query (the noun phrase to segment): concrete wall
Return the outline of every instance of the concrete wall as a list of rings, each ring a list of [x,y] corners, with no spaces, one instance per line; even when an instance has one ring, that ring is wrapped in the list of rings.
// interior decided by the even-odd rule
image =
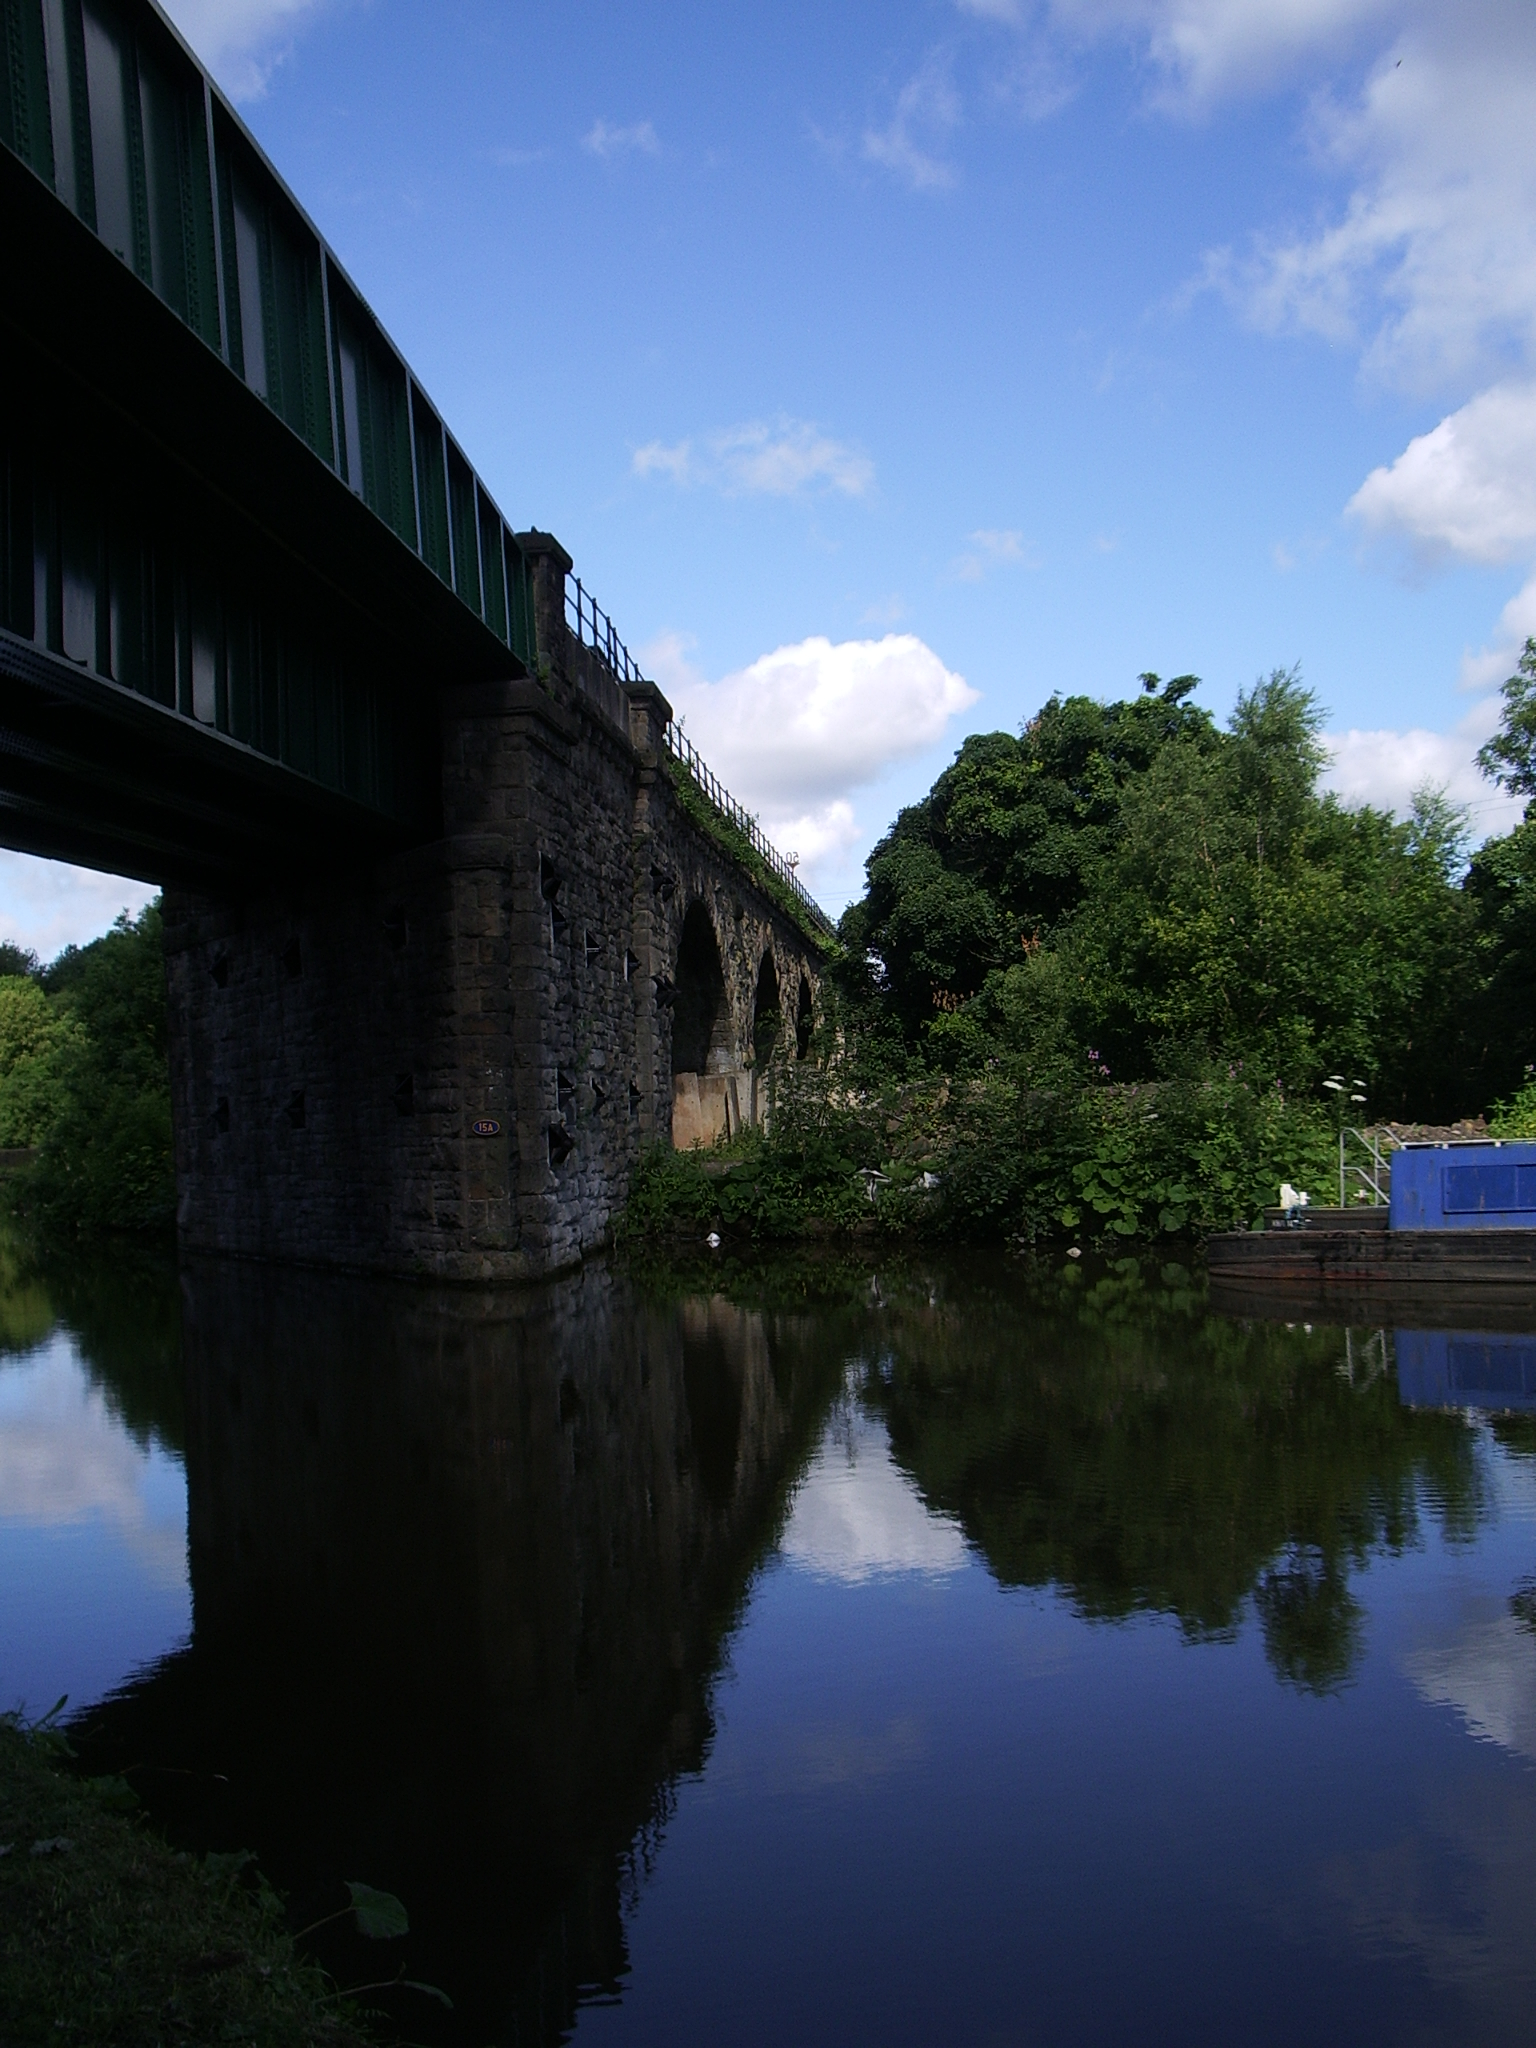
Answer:
[[[443,693],[441,728],[441,836],[380,866],[320,875],[307,885],[220,899],[168,890],[165,903],[180,1236],[187,1248],[461,1279],[524,1278],[560,1269],[606,1238],[645,1143],[709,1140],[732,1118],[752,1118],[752,1008],[763,957],[771,955],[789,1017],[802,979],[816,987],[818,951],[679,808],[659,750],[669,708],[651,685],[628,693],[565,629],[563,550],[534,536],[542,677]],[[683,921],[693,905],[707,917],[720,955],[726,998],[706,1077],[673,1076],[671,1026]]]

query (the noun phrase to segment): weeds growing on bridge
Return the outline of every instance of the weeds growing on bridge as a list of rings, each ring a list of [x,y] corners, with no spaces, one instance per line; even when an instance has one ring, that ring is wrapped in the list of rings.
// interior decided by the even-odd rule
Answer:
[[[743,832],[711,803],[683,765],[672,758],[665,763],[681,810],[736,864],[751,875],[757,887],[823,954],[835,946],[828,931],[815,924],[805,907],[757,851]]]

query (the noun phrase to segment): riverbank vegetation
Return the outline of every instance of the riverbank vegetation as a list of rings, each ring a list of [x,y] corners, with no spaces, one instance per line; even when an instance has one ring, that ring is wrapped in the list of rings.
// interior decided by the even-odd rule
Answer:
[[[922,801],[903,810],[868,860],[866,893],[843,915],[812,1063],[776,1053],[762,1091],[773,1101],[770,1137],[748,1131],[717,1157],[654,1155],[641,1171],[626,1222],[638,1234],[703,1224],[765,1236],[857,1226],[914,1228],[959,1238],[1072,1234],[1108,1239],[1208,1231],[1252,1221],[1287,1179],[1319,1201],[1337,1200],[1338,1128],[1394,1119],[1439,1123],[1492,1110],[1503,1131],[1536,1126],[1536,822],[1525,822],[1471,854],[1467,813],[1427,786],[1404,821],[1322,790],[1324,711],[1294,671],[1276,671],[1242,694],[1224,727],[1191,701],[1198,679],[1142,676],[1139,694],[1117,703],[1053,696],[1018,734],[973,735]],[[1505,688],[1503,723],[1480,760],[1510,792],[1536,796],[1536,641]]]
[[[80,1780],[61,1768],[68,1746],[52,1728],[28,1729],[10,1716],[0,1718],[0,2038],[14,2048],[63,2042],[111,2042],[128,2048],[171,2041],[258,2041],[274,2048],[327,2043],[342,2048],[375,2038],[338,2007],[335,1991],[318,1968],[298,1957],[277,1896],[253,1878],[247,1855],[193,1857],[175,1852],[145,1827],[132,1787],[119,1777]]]
[[[46,968],[13,947],[0,949],[0,1148],[30,1155],[2,1186],[12,1216],[51,1236],[114,1229],[143,1232],[167,1229],[174,1214],[165,986],[160,911],[156,901],[133,920],[123,914],[108,934],[84,947],[69,946]]]

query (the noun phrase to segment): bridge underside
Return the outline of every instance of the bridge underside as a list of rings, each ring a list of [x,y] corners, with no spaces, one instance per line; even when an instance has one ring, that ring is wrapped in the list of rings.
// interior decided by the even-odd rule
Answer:
[[[683,812],[666,743],[668,708],[577,594],[575,632],[566,619],[567,556],[546,534],[514,534],[332,254],[158,9],[140,0],[6,0],[0,38],[0,844],[166,883],[173,1098],[181,1226],[186,1245],[256,1256],[470,1278],[533,1275],[570,1262],[606,1234],[645,1142],[669,1137],[675,1099],[703,1136],[740,1112],[771,990],[811,999],[823,941],[784,864],[745,868],[728,846],[765,853],[753,820],[715,838]],[[690,974],[706,955],[704,1007]]]
[[[151,879],[218,883],[378,853],[432,838],[440,827],[435,742],[444,685],[524,674],[525,664],[266,404],[12,155],[0,148],[0,251],[8,286],[0,305],[0,831],[9,845]],[[509,535],[507,568],[520,591],[526,574]]]

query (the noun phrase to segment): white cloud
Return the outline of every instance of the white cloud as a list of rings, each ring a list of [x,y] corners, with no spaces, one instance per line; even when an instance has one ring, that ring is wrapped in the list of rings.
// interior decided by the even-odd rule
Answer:
[[[233,99],[246,102],[261,97],[273,70],[289,54],[302,21],[316,12],[321,0],[164,0],[169,14],[184,37]]]
[[[951,565],[951,576],[958,581],[979,582],[994,568],[1012,566],[1036,569],[1040,566],[1038,556],[1026,545],[1023,534],[1017,530],[977,530],[969,536],[969,549]]]
[[[742,801],[773,806],[779,813],[830,802],[876,779],[891,763],[924,751],[940,738],[951,717],[978,701],[978,694],[915,635],[890,633],[879,639],[833,643],[822,635],[779,648],[717,682],[685,683],[678,703],[688,716],[688,734]]]
[[[942,53],[934,52],[900,91],[891,120],[883,127],[866,127],[862,137],[862,153],[865,159],[893,172],[916,191],[947,190],[957,182],[956,167],[935,152],[961,119],[961,103]]]
[[[1369,379],[1461,401],[1439,425],[1366,478],[1347,509],[1370,535],[1402,538],[1420,558],[1536,566],[1536,228],[1536,6],[1520,0],[1238,0],[955,0],[959,11],[1008,29],[1016,49],[1038,62],[1118,40],[1132,47],[1150,79],[1149,102],[1169,113],[1200,117],[1224,100],[1303,87],[1308,96],[1304,138],[1321,181],[1338,195],[1308,227],[1270,229],[1246,248],[1209,251],[1202,275],[1261,330],[1310,332],[1356,352]],[[1394,806],[1419,772],[1433,773],[1485,810],[1499,804],[1474,777],[1464,725],[1451,733],[1356,732],[1340,736],[1337,775]],[[1461,686],[1485,695],[1509,670],[1526,633],[1536,631],[1536,573],[1507,605],[1489,646],[1463,656]],[[1281,571],[1297,566],[1301,551],[1281,542],[1272,557]]]
[[[1232,94],[1271,90],[1289,82],[1303,64],[1348,48],[1363,27],[1403,12],[1402,0],[1052,0],[1050,15],[1057,31],[1082,42],[1120,35],[1136,41],[1161,78],[1153,94],[1165,104],[1195,109]],[[1001,7],[961,0],[965,11],[1006,19]]]
[[[848,497],[864,497],[874,487],[874,464],[860,451],[829,436],[812,423],[781,416],[773,422],[751,421],[720,431],[696,443],[691,437],[671,445],[655,441],[634,450],[631,467],[636,476],[666,475],[679,485],[710,485],[726,493],[792,496],[816,486]]]
[[[1400,535],[1426,557],[1453,555],[1464,560],[1497,565],[1529,554],[1536,541],[1536,384],[1495,385],[1415,439],[1392,464],[1372,471],[1346,508],[1370,533]]]
[[[1470,809],[1475,838],[1510,829],[1523,816],[1523,800],[1503,795],[1482,777],[1474,759],[1477,748],[1495,730],[1499,707],[1497,698],[1487,697],[1474,704],[1450,733],[1424,729],[1355,729],[1325,736],[1332,757],[1321,780],[1347,803],[1365,803],[1407,817],[1414,791],[1427,783],[1445,787],[1451,798]]]
[[[1485,692],[1494,690],[1513,673],[1526,639],[1536,635],[1536,575],[1533,575],[1503,608],[1494,638],[1481,650],[1464,652],[1461,665],[1460,688],[1469,692]]]
[[[857,1584],[878,1577],[903,1573],[942,1578],[964,1568],[968,1556],[959,1525],[926,1509],[911,1482],[894,1464],[884,1430],[860,1415],[844,1413],[824,1440],[798,1488],[779,1549],[793,1563],[819,1577]]]
[[[107,931],[120,910],[135,915],[158,893],[154,886],[8,850],[0,850],[0,940],[17,944],[48,961],[68,943],[83,944]]]
[[[660,144],[651,121],[645,120],[626,126],[612,124],[599,116],[582,139],[582,147],[601,159],[638,153],[652,155],[660,154]]]
[[[842,797],[795,815],[774,808],[765,813],[765,828],[780,851],[812,871],[840,864],[859,842],[863,832],[850,801]]]
[[[1021,26],[1025,17],[1019,0],[955,0],[960,12],[982,19],[1013,26]]]
[[[708,764],[738,800],[760,817],[764,829],[782,851],[799,853],[804,870],[836,868],[863,836],[851,797],[895,764],[935,745],[954,716],[979,700],[977,693],[916,636],[890,633],[878,640],[834,642],[820,636],[778,649],[717,682],[707,681],[692,664],[688,639],[668,632],[639,651],[642,664],[662,687]]]
[[[634,474],[643,477],[660,474],[670,476],[675,483],[684,484],[692,481],[695,473],[693,443],[687,439],[669,446],[656,440],[633,451],[631,466]]]
[[[1536,130],[1528,114],[1536,88],[1536,11],[1513,0],[1472,0],[1455,10],[1404,0],[1391,10],[1398,33],[1378,58],[1358,95],[1318,99],[1312,133],[1321,170],[1352,181],[1350,197],[1326,224],[1310,233],[1269,236],[1245,261],[1218,255],[1210,269],[1258,326],[1306,330],[1361,348],[1368,372],[1411,389],[1432,390],[1506,371],[1511,361],[1529,361],[1536,338]]]
[[[956,0],[961,11],[1013,29],[1018,49],[1072,55],[1114,39],[1131,46],[1149,78],[1152,104],[1183,115],[1203,114],[1225,99],[1303,87],[1309,93],[1308,141],[1318,169],[1330,182],[1345,181],[1348,196],[1314,227],[1260,237],[1245,254],[1213,251],[1206,272],[1260,328],[1309,330],[1361,348],[1370,373],[1421,391],[1508,373],[1512,362],[1529,361],[1536,338],[1536,127],[1528,114],[1536,93],[1536,9],[1521,0],[1247,0],[1052,0],[1032,8],[1004,0]]]

